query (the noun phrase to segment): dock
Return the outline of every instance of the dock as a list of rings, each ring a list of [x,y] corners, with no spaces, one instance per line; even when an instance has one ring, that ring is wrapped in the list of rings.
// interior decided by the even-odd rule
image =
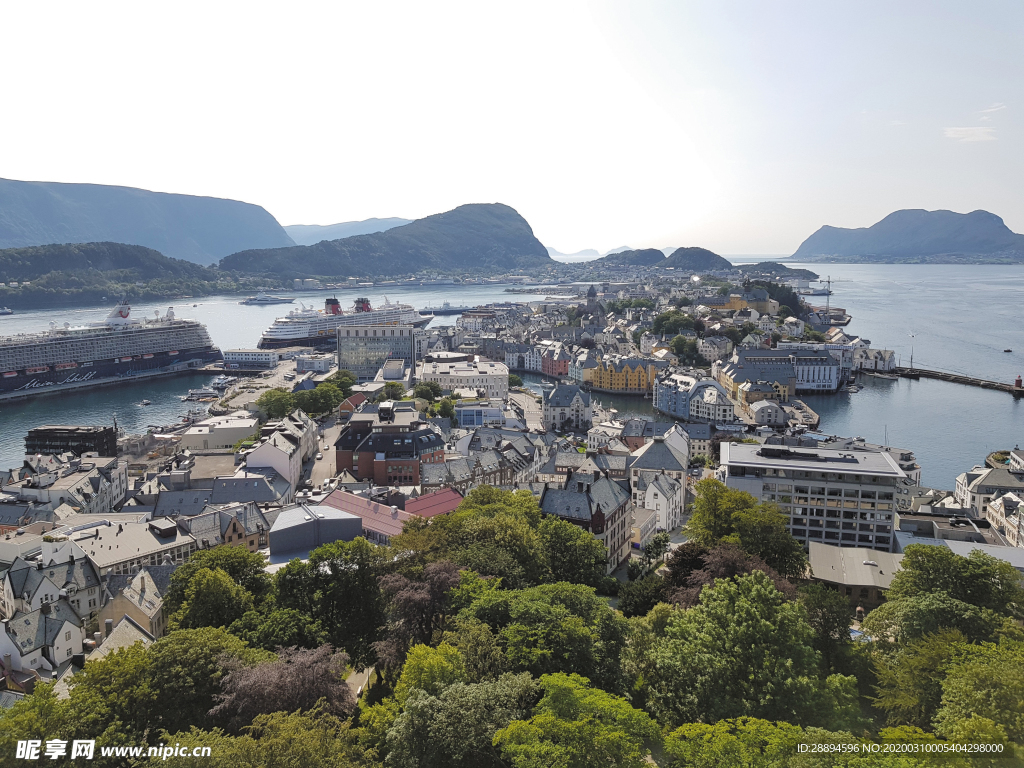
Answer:
[[[899,377],[911,379],[928,378],[987,389],[1002,391],[1012,394],[1016,398],[1024,397],[1024,386],[1022,386],[1020,377],[1013,383],[1000,382],[940,371],[918,368],[897,367],[894,371]]]

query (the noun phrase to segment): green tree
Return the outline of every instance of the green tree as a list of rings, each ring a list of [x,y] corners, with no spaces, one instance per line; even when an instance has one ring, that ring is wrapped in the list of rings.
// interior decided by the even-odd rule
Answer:
[[[932,592],[924,594],[890,600],[870,612],[862,624],[864,630],[885,645],[893,644],[900,646],[945,629],[959,630],[970,642],[979,642],[992,639],[1000,632],[1012,629],[1007,618],[989,609],[977,607],[954,598],[943,592]]]
[[[652,332],[656,335],[669,334],[676,335],[682,330],[692,330],[694,327],[694,318],[687,314],[678,310],[671,310],[657,316],[654,320],[652,326]]]
[[[171,577],[167,593],[164,598],[164,606],[172,612],[181,607],[192,580],[198,572],[204,569],[223,571],[258,602],[264,599],[271,591],[271,581],[265,570],[266,563],[262,554],[250,552],[242,547],[219,546],[195,552],[190,559],[175,569]]]
[[[283,389],[271,389],[262,393],[256,400],[257,407],[273,419],[282,418],[296,409],[296,400],[294,394]]]
[[[1009,740],[1024,745],[1024,642],[1006,641],[999,644],[986,644],[979,646],[959,646],[949,664],[946,676],[942,683],[941,704],[935,718],[935,726],[938,733],[951,740],[964,737],[963,723],[973,716],[987,720],[1001,730]],[[983,723],[977,723],[979,729],[996,730],[990,726],[982,729]]]
[[[377,641],[385,621],[384,602],[377,580],[385,573],[389,560],[387,551],[368,542],[361,537],[349,542],[337,541],[312,550],[307,564],[295,559],[277,573],[275,582],[279,607],[293,609],[312,617],[316,617],[332,644],[348,653],[355,668],[360,669],[375,663],[373,643]]]
[[[395,768],[506,768],[493,742],[495,733],[513,721],[526,719],[539,695],[539,687],[529,674],[514,675],[506,674],[492,682],[473,684],[456,683],[446,687],[437,698],[415,689],[405,703],[404,710],[387,733],[388,748],[387,765]]]
[[[877,678],[875,705],[886,713],[888,723],[893,726],[905,724],[924,729],[930,729],[940,704],[946,665],[956,649],[967,641],[963,634],[955,630],[943,630],[911,642],[892,655],[875,654],[875,671]]]
[[[414,389],[414,397],[432,402],[441,396],[442,392],[440,385],[436,382],[430,381],[424,381],[416,385]]]
[[[807,613],[808,621],[814,633],[813,646],[821,656],[825,672],[834,671],[837,660],[851,642],[850,633],[851,612],[849,602],[837,591],[818,584],[810,584],[799,589],[799,602]]]
[[[347,369],[342,369],[335,372],[327,381],[337,387],[342,393],[345,398],[351,396],[353,387],[358,383],[358,379],[356,375]]]
[[[387,382],[381,392],[377,399],[378,402],[393,400],[400,400],[405,396],[406,390],[404,386],[397,382]]]
[[[463,658],[458,649],[446,643],[442,643],[436,648],[421,644],[412,647],[409,651],[395,690],[395,699],[403,706],[412,689],[419,689],[431,696],[437,696],[447,687],[455,683],[468,681]]]
[[[665,751],[674,758],[678,765],[690,768],[717,768],[721,766],[747,766],[761,768],[785,768],[796,754],[797,745],[805,740],[803,728],[784,722],[773,722],[751,717],[741,717],[708,724],[698,723],[685,724],[668,734],[665,740]]]
[[[620,589],[618,596],[618,608],[627,618],[647,615],[658,603],[664,602],[667,598],[664,579],[655,573],[624,584]]]
[[[523,381],[521,377],[515,374],[509,374],[509,387],[523,387]]]
[[[686,528],[688,541],[710,548],[734,532],[733,515],[738,512],[754,510],[757,504],[756,500],[749,494],[729,488],[723,483],[713,478],[707,478],[695,484],[694,489],[696,494],[692,513]]]
[[[977,550],[965,557],[956,554],[947,548],[922,545],[914,545],[906,548],[900,569],[895,574],[887,594],[888,599],[914,598],[928,593],[942,592],[959,601],[1008,616],[1024,617],[1024,576],[1009,563]]]
[[[266,612],[255,610],[248,611],[230,625],[229,631],[244,640],[252,647],[262,648],[269,651],[275,651],[279,648],[288,648],[295,647],[311,649],[316,648],[326,643],[327,637],[319,622],[313,619],[308,615],[297,610],[276,608]]]
[[[587,678],[559,673],[541,676],[540,684],[545,694],[535,709],[533,717],[526,721],[514,721],[495,735],[494,742],[501,750],[506,761],[517,768],[532,768],[536,766],[558,766],[562,768],[590,768],[596,765],[612,765],[624,768],[644,768],[649,754],[647,744],[661,741],[658,726],[647,714],[630,706],[625,700],[589,686]]]
[[[607,554],[603,544],[592,535],[578,526],[556,517],[551,516],[543,519],[537,527],[550,569],[550,582],[567,582],[597,586],[604,574],[607,562]]]
[[[190,581],[182,605],[170,618],[169,625],[171,629],[194,629],[202,627],[223,627],[242,617],[252,607],[253,601],[251,595],[241,587],[223,570],[203,568],[196,572]]]
[[[698,606],[672,616],[666,630],[667,638],[656,651],[657,677],[653,684],[656,692],[655,705],[664,722],[674,725],[695,721],[708,722],[745,716],[807,724],[829,724],[855,715],[856,705],[855,680],[836,675],[822,681],[819,677],[819,658],[813,647],[814,633],[801,606],[787,601],[763,572],[755,571],[749,575],[720,581],[702,591]]]
[[[440,417],[445,418],[454,419],[456,415],[454,407],[454,401],[450,398],[445,398],[440,401],[437,406],[437,413]]]

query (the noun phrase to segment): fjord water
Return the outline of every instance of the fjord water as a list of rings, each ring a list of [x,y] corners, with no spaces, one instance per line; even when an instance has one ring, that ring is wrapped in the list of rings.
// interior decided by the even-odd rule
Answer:
[[[1024,267],[987,265],[850,265],[794,264],[834,278],[832,305],[845,308],[854,318],[846,331],[870,339],[874,347],[893,349],[906,365],[913,350],[914,365],[1009,382],[1024,371],[1024,335],[1021,331],[1021,297],[1024,293]],[[890,381],[861,377],[865,388],[856,393],[804,398],[821,415],[823,431],[881,442],[888,435],[889,444],[914,450],[923,468],[923,483],[952,489],[957,474],[984,460],[988,452],[1024,443],[1024,403],[1006,393],[924,379]],[[113,413],[128,432],[144,432],[148,424],[165,424],[179,419],[189,408],[178,397],[206,380],[196,375],[0,405],[0,468],[20,465],[26,430],[44,423],[109,424]],[[290,306],[239,306],[239,296],[217,296],[176,303],[177,314],[205,322],[215,343],[223,349],[255,346],[261,332]],[[541,294],[505,294],[503,285],[400,287],[387,290],[389,300],[409,302],[418,308],[449,302],[463,304],[537,299]],[[50,323],[101,321],[110,307],[71,309],[46,308],[0,318],[0,335],[42,330]],[[623,413],[650,414],[650,400],[596,395],[599,400]],[[283,292],[318,308],[329,294]],[[144,314],[167,310],[167,302],[136,305],[133,310]],[[380,286],[365,292],[375,305],[384,299]],[[337,294],[346,309],[355,297],[351,290]],[[451,324],[455,317],[437,318],[433,324]],[[150,407],[136,405],[144,398],[154,402]],[[810,297],[811,303],[824,303],[824,297]]]

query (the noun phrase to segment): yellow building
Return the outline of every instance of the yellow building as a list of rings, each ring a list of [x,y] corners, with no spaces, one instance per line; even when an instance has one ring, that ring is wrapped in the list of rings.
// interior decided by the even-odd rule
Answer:
[[[591,388],[597,391],[630,394],[643,394],[652,392],[657,370],[654,360],[623,357],[614,355],[603,358],[593,370]]]

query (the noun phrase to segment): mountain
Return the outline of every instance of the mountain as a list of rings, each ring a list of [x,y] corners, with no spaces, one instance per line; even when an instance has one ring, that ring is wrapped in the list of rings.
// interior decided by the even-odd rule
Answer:
[[[358,235],[377,233],[410,223],[414,220],[393,218],[372,218],[360,221],[346,222],[329,225],[288,225],[283,228],[297,245],[312,245],[322,241],[335,240]]]
[[[756,263],[738,265],[734,267],[748,277],[771,279],[775,278],[790,279],[818,280],[819,275],[810,270],[792,267],[777,262],[768,261]]]
[[[931,211],[912,209],[896,211],[870,227],[853,229],[824,226],[805,240],[796,251],[794,258],[816,260],[926,262],[1003,260],[1014,261],[1024,260],[1024,236],[1012,232],[997,215],[981,210],[961,214],[945,210]]]
[[[206,295],[220,288],[222,275],[216,270],[187,261],[169,258],[144,246],[105,242],[78,244],[57,244],[0,250],[0,305],[16,308],[32,308],[107,303],[124,294],[134,301],[145,301],[186,296]]]
[[[387,231],[319,243],[309,246],[242,251],[226,257],[220,263],[221,269],[293,277],[317,276],[332,277],[344,276],[365,277],[408,274],[424,270],[443,272],[507,271],[553,264],[548,252],[535,236],[528,223],[511,207],[501,204],[471,204],[461,206],[451,211],[426,217]]]
[[[20,181],[0,179],[0,249],[60,243],[86,243],[107,241],[146,246],[167,256],[209,265],[238,250],[292,245],[292,240],[276,220],[263,207],[233,200],[153,192],[129,187]]]
[[[621,253],[623,252],[635,250],[629,246],[621,246],[607,251],[601,255],[606,256]]]
[[[663,266],[667,268],[671,267],[678,271],[702,272],[734,269],[733,265],[726,259],[706,249],[698,247],[682,247],[675,250],[664,262]]]
[[[665,260],[665,254],[659,249],[637,249],[614,252],[601,258],[599,266],[660,266]]]

